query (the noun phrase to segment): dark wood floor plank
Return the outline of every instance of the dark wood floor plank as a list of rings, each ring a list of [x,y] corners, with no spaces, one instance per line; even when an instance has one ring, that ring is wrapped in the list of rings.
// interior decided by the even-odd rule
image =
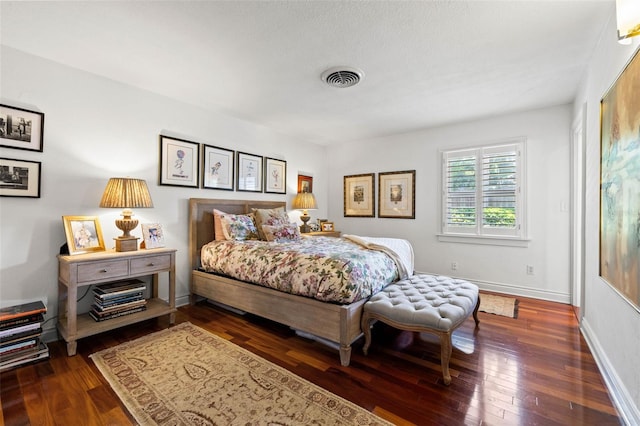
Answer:
[[[561,304],[520,297],[518,318],[509,318],[480,312],[480,325],[477,329],[473,320],[466,321],[453,335],[453,350],[450,366],[453,381],[449,387],[442,383],[439,339],[428,333],[414,333],[396,330],[381,323],[375,324],[372,331],[373,341],[367,357],[362,352],[362,339],[353,344],[351,366],[341,366],[337,350],[297,335],[290,328],[249,315],[239,315],[205,303],[178,308],[177,322],[190,321],[290,371],[399,425],[557,425],[619,425],[620,420],[612,404],[597,366],[578,328],[572,307]],[[58,341],[49,345],[52,359],[0,374],[0,425],[45,424],[131,425],[136,423],[89,357],[91,353],[168,327],[168,319],[163,317],[78,341],[78,355],[67,358],[65,345]],[[37,398],[46,401],[38,405]]]

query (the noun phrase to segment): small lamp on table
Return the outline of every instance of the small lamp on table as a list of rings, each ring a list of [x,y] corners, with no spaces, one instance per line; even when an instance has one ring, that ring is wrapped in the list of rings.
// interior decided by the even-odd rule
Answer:
[[[300,218],[303,223],[300,227],[300,233],[306,233],[310,232],[311,228],[307,223],[310,219],[310,216],[308,214],[308,210],[312,210],[317,209],[317,205],[316,200],[313,194],[309,192],[303,192],[297,194],[292,203],[293,210],[294,209],[302,210],[303,212]]]
[[[128,178],[110,178],[105,189],[100,203],[100,207],[109,208],[123,208],[122,214],[122,219],[116,219],[115,223],[117,228],[123,231],[122,235],[115,239],[117,252],[133,251],[137,250],[137,237],[131,236],[130,232],[138,226],[138,219],[132,219],[133,213],[131,208],[150,208],[154,206],[145,180]]]

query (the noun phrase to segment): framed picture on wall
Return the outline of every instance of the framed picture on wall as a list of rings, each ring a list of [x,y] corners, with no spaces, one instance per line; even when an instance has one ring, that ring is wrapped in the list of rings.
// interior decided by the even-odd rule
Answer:
[[[302,175],[298,175],[298,188],[297,192],[300,193],[312,193],[313,191],[313,178],[312,176]]]
[[[4,158],[0,158],[0,196],[7,197],[17,197],[40,198],[41,166],[41,162],[28,161]]]
[[[203,147],[203,154],[202,187],[210,189],[234,190],[234,151],[204,144]]]
[[[637,95],[638,82],[640,82],[640,54],[637,50],[634,56],[601,101],[601,131],[600,240],[600,275],[605,281],[637,310],[640,311],[640,234],[638,227],[640,223],[640,147],[638,143],[640,124],[640,99]]]
[[[63,222],[68,247],[70,255],[81,254],[83,253],[105,251],[105,246],[99,220],[97,216],[62,216]]]
[[[265,193],[278,193],[282,194],[286,193],[286,161],[265,157],[265,175],[264,179],[265,183]]]
[[[199,144],[185,140],[161,135],[160,138],[160,171],[159,184],[170,186],[199,187]]]
[[[242,152],[237,152],[237,191],[262,192],[262,163],[264,157]]]
[[[375,217],[375,176],[374,172],[369,174],[363,174],[344,176],[344,217]]]
[[[11,148],[43,152],[44,119],[44,113],[38,112],[2,104],[0,104],[0,146]]]
[[[394,218],[415,219],[415,170],[410,171],[388,172],[379,173],[378,217],[383,218]]]

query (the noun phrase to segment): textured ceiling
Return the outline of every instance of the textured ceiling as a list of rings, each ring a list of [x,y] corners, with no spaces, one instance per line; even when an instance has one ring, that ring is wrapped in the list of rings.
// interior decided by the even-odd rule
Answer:
[[[579,81],[602,30],[614,11],[614,0],[532,1],[505,1],[317,1],[14,2],[0,1],[1,41],[4,45],[195,105],[248,120],[307,141],[328,144],[399,133],[516,111],[572,102]],[[359,85],[344,89],[329,88],[319,77],[326,68],[340,65],[362,68],[366,77]]]

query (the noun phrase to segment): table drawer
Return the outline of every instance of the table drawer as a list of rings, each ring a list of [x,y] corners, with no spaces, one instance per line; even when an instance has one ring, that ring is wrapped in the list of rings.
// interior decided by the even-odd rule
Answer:
[[[129,261],[125,259],[124,260],[108,261],[87,263],[78,265],[78,283],[90,282],[97,280],[102,280],[112,278],[125,277],[129,275]]]
[[[155,271],[161,271],[169,269],[171,264],[171,257],[170,253],[165,255],[161,255],[139,258],[135,258],[131,259],[131,274],[146,273],[151,273]]]

